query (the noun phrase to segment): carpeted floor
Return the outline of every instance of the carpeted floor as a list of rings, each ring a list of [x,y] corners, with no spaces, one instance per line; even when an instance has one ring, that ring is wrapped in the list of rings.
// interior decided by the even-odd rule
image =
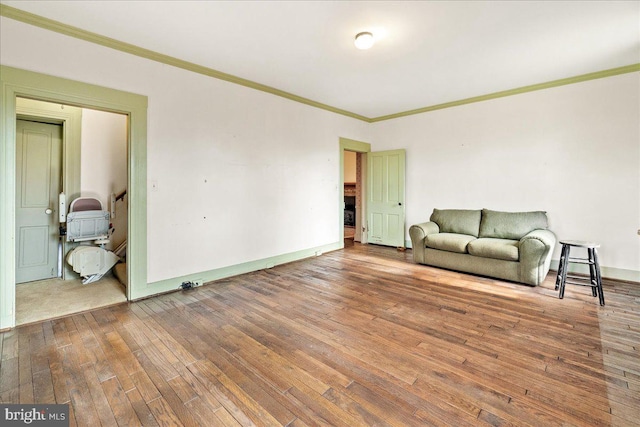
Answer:
[[[79,280],[68,280],[54,279],[17,284],[16,289],[16,325],[23,325],[101,307],[107,306],[126,301],[125,289],[116,278],[109,274],[97,282],[85,285]]]

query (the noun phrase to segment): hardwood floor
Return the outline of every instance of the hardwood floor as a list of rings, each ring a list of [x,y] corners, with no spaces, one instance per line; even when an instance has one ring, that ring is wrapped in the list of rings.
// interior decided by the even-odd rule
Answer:
[[[0,335],[0,401],[6,403],[70,403],[71,425],[92,426],[138,425],[233,426],[244,425],[330,426],[519,425],[544,426],[563,425],[640,425],[640,284],[603,281],[607,306],[601,308],[587,289],[568,285],[564,300],[558,300],[551,274],[543,285],[535,288],[416,265],[410,261],[411,252],[356,244],[344,250],[271,269],[220,281],[189,291],[174,293],[17,328]]]

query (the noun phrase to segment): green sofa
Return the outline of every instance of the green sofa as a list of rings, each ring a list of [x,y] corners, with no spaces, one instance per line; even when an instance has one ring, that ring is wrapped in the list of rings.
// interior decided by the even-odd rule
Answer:
[[[434,209],[429,222],[412,225],[409,231],[412,242],[413,259],[417,263],[496,278],[536,286],[544,280],[549,270],[552,252],[556,242],[556,236],[548,228],[547,214],[541,211],[529,212],[503,212],[484,209],[480,210]]]

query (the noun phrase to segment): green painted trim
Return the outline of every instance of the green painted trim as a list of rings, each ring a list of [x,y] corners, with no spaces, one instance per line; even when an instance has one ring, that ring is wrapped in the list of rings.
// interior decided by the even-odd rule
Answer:
[[[87,31],[5,5],[0,4],[0,15],[15,20],[106,47],[172,66],[193,72],[240,85],[281,97],[317,108],[364,121],[370,120],[361,115],[325,104],[246,79],[156,52]]]
[[[359,141],[341,137],[339,139],[340,146],[342,150],[346,150],[350,151],[366,153],[371,151],[371,144],[364,142]]]
[[[147,126],[147,97],[102,87],[0,65],[0,85],[2,97],[0,107],[0,169],[4,170],[0,175],[0,329],[10,328],[15,325],[15,160],[16,97],[21,97],[127,114],[129,118],[129,173],[128,192],[129,201],[128,224],[128,275],[129,279],[128,298],[137,293],[137,289],[146,287],[147,279],[147,200],[146,196]]]
[[[334,243],[298,251],[234,265],[217,269],[187,275],[159,281],[148,284],[144,293],[137,294],[132,297],[132,301],[150,296],[178,290],[182,282],[199,280],[205,283],[252,272],[271,268],[275,266],[321,255],[325,253],[343,248],[343,242],[336,242]]]
[[[16,125],[15,109],[16,99],[12,92],[4,86],[2,70],[0,67],[0,81],[2,92],[0,119],[0,167],[3,171],[0,175],[0,330],[15,327],[15,199],[16,195],[15,188],[15,170],[16,149],[15,145]],[[14,114],[7,114],[8,110]]]
[[[61,123],[63,128],[63,191],[66,195],[68,202],[80,196],[81,188],[81,141],[82,119],[82,109],[66,105],[61,108],[61,104],[46,103],[41,101],[23,98],[18,98],[16,104],[16,113],[19,118],[33,119],[50,121],[54,123]],[[76,279],[80,277],[67,263],[63,261],[63,279]],[[63,241],[63,259],[66,259],[66,255],[75,245]]]
[[[2,4],[0,4],[0,15],[14,20],[110,48],[116,50],[200,74],[261,91],[297,102],[369,123],[377,122],[459,106],[504,97],[571,84],[633,72],[640,71],[640,63],[551,81],[469,98],[373,118],[368,117],[306,98],[269,86],[166,55],[113,39],[34,14]]]
[[[577,83],[629,73],[640,71],[640,63],[630,65],[602,71],[551,81],[493,93],[489,94],[465,99],[407,111],[374,118],[369,120],[370,123],[388,120],[444,109],[484,101],[521,94],[529,92],[552,88]]]

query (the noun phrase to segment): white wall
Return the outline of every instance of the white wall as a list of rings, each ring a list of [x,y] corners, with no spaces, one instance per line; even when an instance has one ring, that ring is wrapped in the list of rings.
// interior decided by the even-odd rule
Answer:
[[[1,17],[0,22],[0,60],[2,64],[146,95],[148,99],[148,281],[154,282],[338,242],[339,238],[338,198],[339,164],[338,137],[371,142],[374,150],[405,148],[407,152],[407,225],[427,220],[434,207],[487,208],[502,210],[547,209],[551,227],[559,237],[601,242],[601,263],[610,268],[640,271],[640,221],[639,74],[633,73],[411,116],[371,125],[267,94],[88,43]]]
[[[407,148],[407,226],[428,220],[433,208],[485,208],[510,211],[544,210],[548,212],[550,227],[560,239],[590,240],[600,243],[601,264],[609,268],[631,270],[631,277],[640,280],[640,199],[640,73],[632,73],[446,109],[374,124],[371,141],[374,150]],[[559,259],[559,245],[553,257]]]
[[[81,195],[87,197],[97,197],[103,204],[105,209],[110,210],[110,193],[118,194],[127,188],[127,117],[123,115],[89,109],[82,109],[81,159]],[[121,201],[116,202],[116,218],[111,220],[115,230],[111,238],[110,247],[116,247],[127,238],[127,198]]]
[[[147,169],[148,173],[148,282],[154,282],[339,242],[339,137],[367,141],[368,129],[366,123],[257,91],[116,51],[21,23],[2,17],[0,21],[0,60],[2,64],[145,95],[148,99]]]

